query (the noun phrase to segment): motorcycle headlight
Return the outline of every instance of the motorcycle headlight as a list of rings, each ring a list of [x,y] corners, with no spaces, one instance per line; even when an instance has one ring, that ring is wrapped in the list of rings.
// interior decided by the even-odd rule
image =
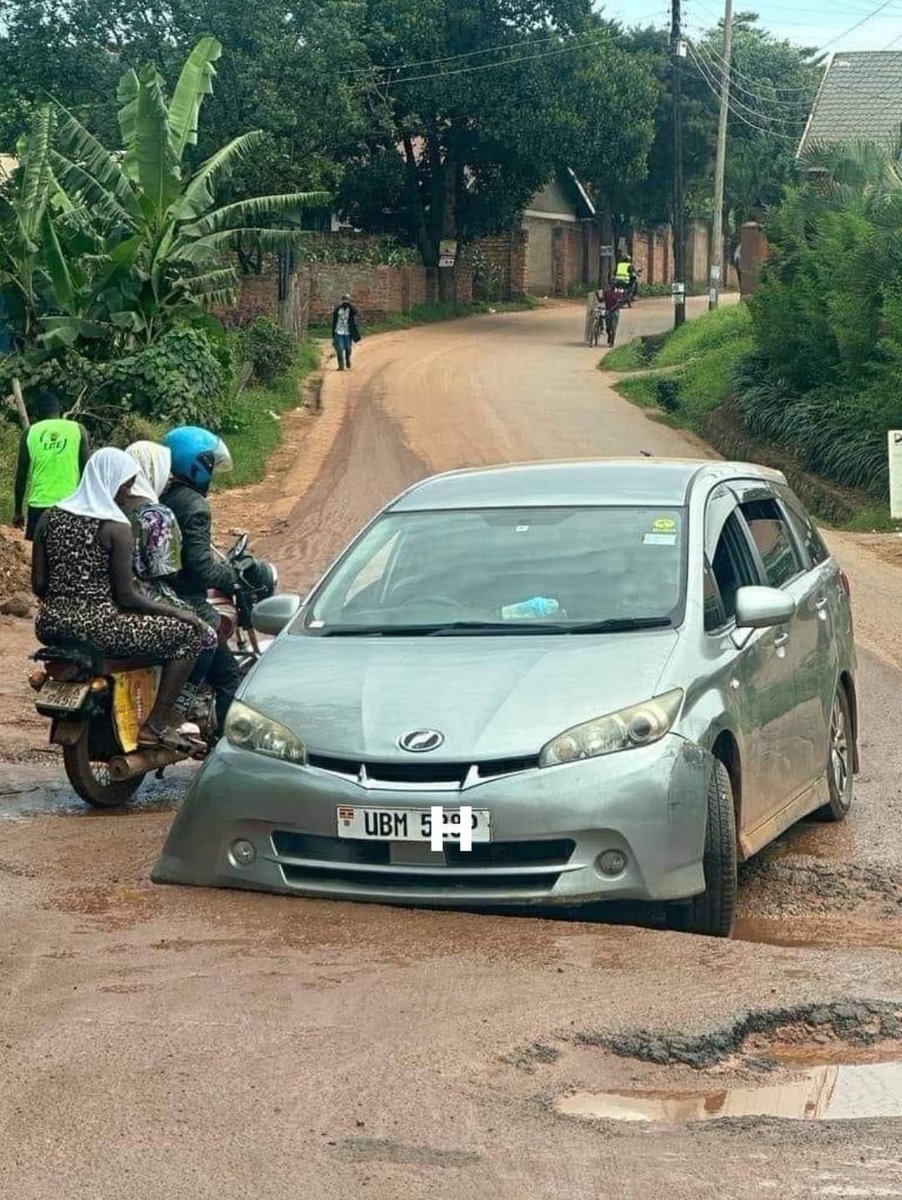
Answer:
[[[230,744],[238,748],[302,766],[306,761],[306,746],[298,736],[286,727],[258,712],[249,706],[237,700],[230,707],[225,725],[225,735]]]
[[[599,756],[648,745],[660,739],[669,731],[677,717],[683,698],[683,692],[677,689],[643,703],[594,719],[565,731],[547,743],[540,753],[539,766],[546,767]]]

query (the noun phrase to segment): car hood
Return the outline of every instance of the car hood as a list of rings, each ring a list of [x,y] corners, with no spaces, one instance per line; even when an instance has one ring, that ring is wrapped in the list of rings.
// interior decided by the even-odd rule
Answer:
[[[550,738],[575,724],[652,698],[679,636],[672,630],[622,634],[482,637],[368,637],[328,638],[288,635],[279,638],[253,671],[241,693],[241,700],[300,734],[310,750],[345,759],[416,759],[398,749],[398,738],[410,731],[427,729],[440,731],[445,741],[429,760],[470,761],[535,755]]]

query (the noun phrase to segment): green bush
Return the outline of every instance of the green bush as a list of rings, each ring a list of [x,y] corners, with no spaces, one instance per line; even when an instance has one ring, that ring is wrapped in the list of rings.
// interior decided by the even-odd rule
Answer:
[[[694,320],[688,321],[669,335],[663,342],[654,360],[654,367],[667,367],[685,363],[694,357],[706,354],[712,350],[746,336],[751,332],[751,316],[745,304],[732,304],[703,314]]]
[[[295,339],[270,318],[261,315],[239,334],[239,357],[253,368],[253,379],[268,385],[286,372],[292,364],[297,348]]]
[[[88,392],[81,407],[82,417],[97,436],[105,439],[131,418],[137,417],[157,425],[198,424],[219,432],[231,380],[226,353],[203,330],[185,326],[172,329],[146,348],[106,363],[91,364],[88,370]]]

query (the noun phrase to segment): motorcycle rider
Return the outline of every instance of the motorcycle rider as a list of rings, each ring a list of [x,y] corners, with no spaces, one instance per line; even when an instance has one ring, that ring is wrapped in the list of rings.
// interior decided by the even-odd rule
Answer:
[[[207,494],[215,470],[224,471],[232,468],[231,456],[223,440],[210,431],[196,426],[182,426],[171,431],[161,440],[171,453],[171,481],[159,501],[174,513],[180,530],[182,543],[182,568],[172,581],[172,586],[177,595],[187,602],[206,623],[217,629],[221,619],[206,597],[211,589],[233,597],[237,588],[237,577],[232,567],[214,555],[212,541],[211,512]],[[241,681],[238,665],[226,641],[220,637],[207,669],[206,679],[215,692],[218,729],[222,732],[227,712]]]
[[[614,279],[618,287],[626,292],[630,299],[634,299],[638,290],[638,273],[629,255],[625,255],[617,264]]]

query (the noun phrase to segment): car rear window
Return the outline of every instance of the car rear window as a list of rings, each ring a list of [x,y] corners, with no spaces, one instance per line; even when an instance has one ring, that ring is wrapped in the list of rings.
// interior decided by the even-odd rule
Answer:
[[[819,565],[829,558],[830,554],[818,530],[815,522],[796,495],[788,488],[781,487],[778,492],[785,506],[788,518],[800,542],[813,565]]]

